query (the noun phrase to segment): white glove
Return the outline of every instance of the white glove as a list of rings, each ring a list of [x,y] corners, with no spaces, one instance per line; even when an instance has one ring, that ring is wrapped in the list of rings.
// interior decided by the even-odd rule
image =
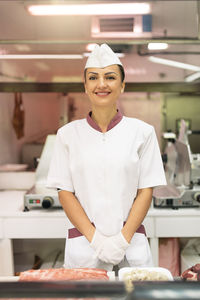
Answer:
[[[91,242],[90,245],[94,250],[95,251],[95,255],[97,258],[99,253],[103,247],[106,237],[96,230],[95,229],[95,233],[94,234]]]
[[[125,252],[126,250],[129,246],[130,245],[126,240],[121,232],[121,230],[117,235],[109,237],[106,237],[106,238],[103,243],[103,247],[101,248],[99,248],[98,257],[101,260],[107,263],[112,263],[110,264],[116,265],[122,261],[125,255]]]

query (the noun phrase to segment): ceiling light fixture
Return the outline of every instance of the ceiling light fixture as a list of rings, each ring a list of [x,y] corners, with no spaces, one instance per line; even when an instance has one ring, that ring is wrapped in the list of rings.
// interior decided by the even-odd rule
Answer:
[[[189,75],[185,78],[185,82],[191,82],[196,80],[200,78],[200,72],[195,72],[197,73],[194,73],[190,75]]]
[[[86,46],[87,51],[91,51],[89,52],[93,51],[97,44],[95,43],[91,43]]]
[[[103,3],[101,4],[80,4],[74,5],[29,5],[27,8],[29,13],[33,15],[40,16],[44,15],[48,16],[53,15],[124,15],[149,14],[151,9],[149,3]]]
[[[168,44],[166,43],[149,43],[148,45],[148,49],[151,50],[164,50],[168,48]]]
[[[65,54],[61,55],[57,54],[7,54],[3,55],[4,54],[0,55],[0,59],[82,59],[83,57],[83,55],[71,54]]]
[[[196,72],[200,71],[200,67],[198,66],[193,65],[184,63],[171,60],[160,58],[152,56],[148,57],[149,61],[156,63],[162,64],[170,66],[184,69],[194,71],[198,71]]]
[[[26,52],[30,52],[31,50],[30,46],[25,44],[17,44],[13,47],[15,47],[17,51]]]

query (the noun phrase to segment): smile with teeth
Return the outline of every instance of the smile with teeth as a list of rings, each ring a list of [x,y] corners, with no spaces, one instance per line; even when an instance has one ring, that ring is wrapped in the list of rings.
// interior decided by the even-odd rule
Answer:
[[[95,92],[96,95],[99,96],[103,97],[109,95],[111,93],[109,92]]]

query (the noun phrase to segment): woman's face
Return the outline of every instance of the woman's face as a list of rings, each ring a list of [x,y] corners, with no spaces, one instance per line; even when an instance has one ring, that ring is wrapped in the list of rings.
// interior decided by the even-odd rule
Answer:
[[[118,65],[113,65],[103,68],[88,68],[86,71],[85,89],[86,93],[87,93],[92,105],[97,106],[112,106],[117,103],[116,102],[119,96],[124,90],[124,85],[125,87],[124,81],[122,84],[120,70]]]

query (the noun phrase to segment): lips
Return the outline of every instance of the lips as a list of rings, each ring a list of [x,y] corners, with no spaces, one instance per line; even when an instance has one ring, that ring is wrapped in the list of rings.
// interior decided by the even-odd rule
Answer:
[[[111,92],[95,92],[96,95],[102,97],[108,96],[110,93]]]

